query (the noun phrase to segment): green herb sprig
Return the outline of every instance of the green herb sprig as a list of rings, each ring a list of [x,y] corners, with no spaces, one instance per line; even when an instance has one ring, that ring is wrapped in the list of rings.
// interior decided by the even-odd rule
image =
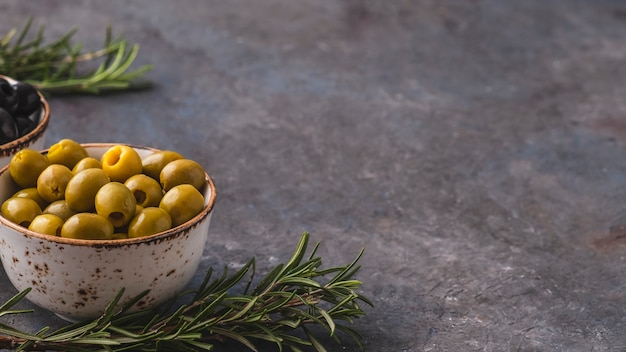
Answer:
[[[73,29],[50,43],[44,43],[44,25],[40,26],[33,40],[27,40],[32,22],[30,17],[19,31],[14,28],[0,38],[0,73],[20,81],[30,83],[45,94],[96,94],[146,88],[151,85],[149,81],[139,80],[145,73],[152,69],[152,65],[144,65],[134,70],[130,69],[138,54],[139,46],[130,44],[120,36],[113,39],[111,27],[107,27],[104,45],[100,50],[84,52],[81,44],[73,44],[72,39],[78,29]]]
[[[52,332],[46,327],[35,333],[24,332],[0,322],[0,348],[14,349],[18,351],[75,351],[212,351],[218,342],[236,341],[253,351],[258,351],[256,343],[266,341],[275,344],[279,352],[289,347],[292,352],[301,352],[311,348],[319,352],[327,351],[311,329],[314,325],[324,328],[329,335],[339,342],[338,330],[352,338],[362,350],[361,337],[357,331],[345,324],[366,314],[359,304],[363,302],[371,306],[371,302],[357,291],[362,283],[354,278],[360,268],[357,264],[362,255],[363,249],[349,265],[321,269],[322,259],[315,255],[320,243],[314,246],[309,256],[305,257],[309,239],[308,233],[303,233],[291,258],[287,263],[278,265],[253,286],[255,267],[254,257],[233,275],[227,275],[227,269],[219,278],[212,278],[212,270],[208,271],[199,288],[185,292],[168,307],[138,312],[129,312],[130,308],[144,296],[147,291],[120,307],[121,291],[98,319],[71,325]],[[25,289],[0,306],[0,316],[23,314],[31,311],[11,309],[29,293]],[[231,292],[234,286],[244,285],[243,293],[235,294]],[[182,298],[187,298],[188,302],[177,306]]]

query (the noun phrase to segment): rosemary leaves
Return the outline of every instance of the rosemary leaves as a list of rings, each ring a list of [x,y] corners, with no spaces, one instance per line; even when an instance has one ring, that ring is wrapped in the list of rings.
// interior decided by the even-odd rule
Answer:
[[[107,27],[104,45],[100,50],[84,52],[81,45],[72,43],[72,39],[77,30],[73,29],[54,41],[48,43],[44,42],[44,27],[41,26],[32,40],[27,40],[32,22],[30,17],[20,31],[13,29],[4,35],[0,37],[0,73],[20,81],[29,83],[46,94],[62,94],[75,93],[96,94],[108,92],[147,88],[151,82],[138,80],[147,72],[153,68],[150,64],[131,70],[131,66],[137,57],[139,46],[130,44],[121,37],[113,38],[111,28]]]
[[[373,305],[367,298],[357,292],[362,283],[354,278],[360,268],[358,262],[363,253],[363,249],[352,262],[344,266],[321,268],[322,259],[315,255],[320,243],[314,246],[309,255],[305,256],[310,236],[305,232],[301,237],[291,258],[287,263],[277,265],[258,282],[254,282],[255,260],[251,259],[239,271],[227,276],[227,270],[219,277],[213,279],[212,270],[208,271],[202,283],[198,288],[185,292],[170,306],[159,309],[129,313],[128,309],[142,298],[143,294],[121,307],[117,306],[123,291],[110,303],[102,316],[95,320],[73,324],[53,332],[46,328],[34,333],[20,331],[8,325],[0,323],[0,348],[14,349],[18,351],[61,351],[211,351],[219,341],[236,341],[253,351],[258,351],[255,343],[266,341],[273,342],[281,352],[286,347],[295,352],[311,349],[321,352],[327,351],[311,330],[312,326],[323,327],[329,335],[339,341],[338,331],[351,338],[361,347],[361,337],[358,332],[346,324],[366,314],[359,304]],[[11,309],[29,293],[25,289],[0,306],[0,316],[28,313],[28,311]],[[245,285],[242,293],[232,293],[233,286]],[[183,298],[187,303],[176,306]]]

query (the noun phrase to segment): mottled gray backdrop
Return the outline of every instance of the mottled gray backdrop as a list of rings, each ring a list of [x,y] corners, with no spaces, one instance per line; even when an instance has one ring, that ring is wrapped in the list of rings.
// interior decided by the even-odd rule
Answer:
[[[47,144],[66,137],[82,142],[123,142],[176,150],[202,163],[217,183],[218,198],[199,279],[208,266],[236,268],[255,255],[261,271],[287,259],[303,230],[310,232],[328,266],[347,263],[364,247],[360,279],[364,283],[361,291],[376,304],[352,326],[363,334],[365,352],[465,351],[626,351],[626,262],[626,82],[626,2],[615,0],[392,0],[136,1],[54,0],[42,1],[0,0],[0,34],[23,24],[28,16],[47,27],[46,36],[51,39],[77,26],[76,39],[92,50],[102,45],[106,24],[140,46],[137,64],[155,65],[147,77],[155,83],[153,90],[102,97],[60,97],[51,99],[52,117]],[[30,317],[4,319],[27,330],[61,322],[43,310]],[[16,293],[0,270],[0,300]],[[353,342],[338,346],[326,337],[330,351],[358,351]]]

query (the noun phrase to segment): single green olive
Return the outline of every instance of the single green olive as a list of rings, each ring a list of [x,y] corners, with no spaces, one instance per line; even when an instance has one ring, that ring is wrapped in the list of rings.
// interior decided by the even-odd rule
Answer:
[[[85,148],[75,141],[70,139],[62,139],[51,146],[48,150],[47,156],[51,163],[64,165],[71,170],[80,160],[89,156]]]
[[[79,239],[98,240],[111,240],[114,232],[114,227],[106,218],[94,213],[77,213],[66,220],[62,227],[61,232],[62,237]]]
[[[172,220],[172,227],[175,227],[186,222],[201,212],[204,207],[204,197],[195,187],[189,184],[183,184],[175,186],[165,193],[159,205],[159,207],[165,210],[170,216]]]
[[[22,149],[15,154],[10,161],[9,171],[13,180],[22,188],[36,187],[39,174],[47,167],[51,164],[48,157],[32,149]]]
[[[67,166],[59,164],[51,164],[41,172],[37,180],[37,191],[44,200],[50,203],[60,199],[64,199],[66,187],[73,175],[71,170]]]
[[[27,228],[35,217],[43,213],[37,202],[29,198],[10,198],[5,200],[1,206],[0,211],[5,218],[17,224]]]
[[[53,236],[60,236],[64,220],[58,216],[51,214],[42,214],[35,217],[32,221],[28,227],[29,230],[36,232]]]
[[[80,171],[91,168],[102,168],[100,161],[98,159],[89,156],[89,157],[82,158],[81,160],[76,163],[72,170],[75,174],[79,172]]]
[[[163,195],[163,190],[160,184],[154,179],[144,174],[136,174],[127,179],[124,184],[134,195],[138,205],[145,207],[157,207]]]
[[[49,203],[42,198],[41,197],[38,192],[36,187],[31,187],[27,188],[21,189],[14,193],[11,197],[24,198],[28,198],[32,199],[37,202],[41,209],[43,209],[48,206]]]
[[[76,173],[69,181],[65,190],[65,199],[69,207],[76,212],[82,212],[93,211],[95,208],[95,196],[98,190],[104,185],[109,182],[109,178],[103,170],[98,168],[89,168]]]
[[[69,207],[66,201],[63,198],[62,200],[58,200],[51,203],[43,210],[43,214],[53,214],[60,217],[65,221],[71,216],[77,213]]]
[[[111,239],[116,240],[123,239],[127,239],[129,238],[127,233],[123,232],[114,232]]]
[[[158,181],[159,181],[161,171],[169,162],[180,159],[184,158],[181,154],[173,151],[167,150],[161,150],[153,153],[143,158],[142,161],[143,173]]]
[[[135,215],[135,216],[131,221],[128,227],[128,238],[134,238],[146,236],[169,230],[172,226],[172,221],[170,215],[164,209],[157,207],[147,207]]]
[[[160,182],[163,188],[166,192],[175,186],[183,184],[190,184],[198,190],[202,188],[205,183],[205,171],[201,165],[195,161],[190,159],[180,159],[169,162],[163,169],[160,174]]]
[[[103,169],[112,181],[123,182],[130,177],[136,174],[140,174],[142,171],[142,162],[141,157],[135,149],[126,145],[114,145],[107,150],[102,156],[100,160]]]
[[[134,196],[130,190],[123,184],[118,182],[109,182],[101,187],[96,194],[95,199],[95,205],[96,213],[107,219],[114,227],[121,227],[129,223],[136,211],[136,201]]]

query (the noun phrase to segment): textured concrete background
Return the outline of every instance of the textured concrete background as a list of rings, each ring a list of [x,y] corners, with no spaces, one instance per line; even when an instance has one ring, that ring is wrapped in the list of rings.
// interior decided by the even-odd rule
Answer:
[[[150,91],[103,97],[66,97],[50,100],[53,112],[48,144],[65,137],[84,142],[125,142],[176,150],[203,163],[216,181],[219,196],[202,268],[238,265],[255,255],[262,269],[287,259],[302,231],[310,231],[328,265],[344,264],[365,247],[360,278],[364,283],[362,291],[376,303],[354,326],[364,336],[365,351],[407,352],[426,351],[626,351],[626,232],[626,220],[626,2],[615,0],[453,0],[166,1],[40,1],[0,0],[0,33],[21,25],[30,14],[37,24],[46,24],[49,39],[77,25],[77,40],[94,49],[101,44],[107,24],[141,46],[137,63],[156,65],[148,77],[157,85]],[[61,323],[49,313],[38,310],[33,317],[9,321],[24,328]],[[16,293],[0,270],[0,300]],[[328,339],[330,351],[358,351],[354,344],[335,345]]]

